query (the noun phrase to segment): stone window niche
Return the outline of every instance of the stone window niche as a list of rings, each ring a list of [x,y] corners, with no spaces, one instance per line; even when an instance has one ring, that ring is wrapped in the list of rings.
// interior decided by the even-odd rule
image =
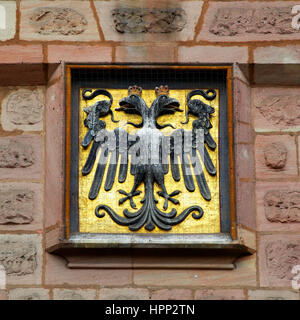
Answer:
[[[69,268],[126,268],[233,269],[235,260],[242,256],[251,254],[255,251],[247,239],[247,230],[241,231],[240,207],[235,202],[243,197],[245,189],[252,190],[251,180],[240,179],[241,173],[246,175],[248,169],[244,170],[241,155],[245,154],[245,145],[239,143],[240,121],[238,117],[245,116],[236,111],[237,101],[241,102],[247,89],[241,81],[235,85],[232,65],[209,66],[195,65],[88,65],[66,64],[60,71],[60,77],[48,90],[50,101],[62,95],[59,99],[64,111],[54,108],[48,107],[49,121],[62,117],[58,123],[46,125],[46,135],[55,134],[56,146],[60,148],[56,156],[51,154],[46,141],[46,161],[50,161],[48,168],[58,166],[60,171],[55,173],[56,177],[46,174],[46,197],[52,197],[56,195],[47,195],[47,188],[59,181],[62,185],[59,190],[64,193],[64,200],[57,191],[61,204],[51,203],[46,245],[48,252],[65,257]],[[126,132],[126,138],[144,129],[148,121],[153,122],[165,136],[184,130],[194,133],[197,128],[205,128],[198,158],[203,170],[197,175],[196,169],[191,172],[195,190],[189,190],[189,177],[184,168],[180,166],[182,185],[175,178],[176,166],[172,161],[175,141],[168,154],[169,170],[156,173],[156,183],[151,188],[146,179],[155,173],[143,173],[137,189],[131,189],[138,174],[127,165],[125,177],[121,178],[121,168],[112,174],[113,165],[111,161],[114,150],[122,148],[107,149],[110,154],[104,162],[104,169],[98,166],[104,154],[104,139],[101,132],[117,132],[117,139],[121,140],[121,132]],[[137,125],[142,116],[143,121],[135,131],[128,131],[129,123]],[[168,199],[163,201],[162,187],[164,183],[169,194]],[[125,154],[120,151],[117,155],[131,158],[130,144]],[[156,107],[164,111],[173,108],[173,112],[163,112],[156,117]],[[170,121],[174,128],[167,131],[162,127]],[[181,202],[174,200],[181,192],[185,196]],[[179,212],[172,216],[175,207]],[[173,193],[176,186],[180,192]],[[144,192],[146,198],[140,203]],[[170,209],[162,208],[167,203]],[[58,210],[55,217],[53,209]],[[186,121],[190,127],[184,127]],[[64,137],[58,135],[64,131]],[[98,183],[102,178],[102,186]],[[147,106],[142,108],[144,101]]]

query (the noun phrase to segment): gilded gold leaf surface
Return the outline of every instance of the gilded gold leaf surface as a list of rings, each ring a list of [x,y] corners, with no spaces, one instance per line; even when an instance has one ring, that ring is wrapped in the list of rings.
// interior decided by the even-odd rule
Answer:
[[[79,146],[79,220],[80,232],[97,233],[174,233],[182,234],[220,233],[220,211],[219,188],[219,147],[214,151],[207,149],[217,170],[217,175],[213,177],[209,175],[203,165],[204,171],[211,193],[211,201],[207,201],[202,198],[195,180],[194,181],[196,188],[194,192],[190,192],[186,190],[181,171],[181,181],[175,182],[172,177],[170,169],[165,178],[165,183],[168,193],[178,189],[183,192],[175,197],[180,201],[180,205],[175,205],[169,202],[168,212],[174,207],[179,214],[186,208],[192,205],[198,205],[202,207],[204,211],[203,217],[198,220],[193,219],[191,213],[182,223],[173,227],[171,231],[163,231],[156,227],[153,231],[149,232],[143,228],[136,232],[132,232],[125,226],[120,226],[113,221],[107,213],[105,217],[100,219],[96,217],[94,212],[97,205],[102,204],[108,205],[119,214],[123,216],[122,212],[126,208],[133,212],[128,201],[121,205],[118,204],[119,199],[124,196],[117,192],[118,188],[126,191],[130,191],[133,185],[134,177],[130,174],[129,167],[126,181],[123,183],[118,183],[118,170],[112,190],[106,192],[104,189],[105,180],[103,182],[98,197],[94,200],[89,200],[88,195],[96,169],[97,159],[91,174],[82,177],[81,170],[88,156],[92,143],[86,150]],[[118,112],[114,109],[118,107],[119,100],[128,95],[127,90],[113,89],[107,89],[112,95],[114,99],[112,109],[116,120],[120,120],[120,123],[113,123],[109,115],[100,119],[106,122],[106,130],[112,130],[120,125],[129,132],[134,133],[137,129],[132,126],[126,124],[127,120],[138,124],[141,120],[141,117],[137,115],[128,115],[123,112]],[[216,89],[217,97],[212,101],[208,101],[201,96],[194,96],[193,99],[200,99],[215,108],[215,113],[212,114],[211,121],[213,127],[210,131],[212,136],[218,145],[219,129],[219,93]],[[191,130],[193,120],[198,119],[191,115],[189,123],[184,125],[180,122],[185,120],[184,112],[178,112],[173,115],[165,115],[158,118],[158,123],[162,124],[171,122],[176,129],[182,128],[186,130]],[[82,97],[80,101],[79,118],[79,145],[88,129],[83,124],[86,115],[82,108],[93,104],[100,99],[104,99],[104,96],[99,96],[92,100],[86,102]],[[185,110],[186,106],[186,97],[190,90],[170,90],[169,96],[179,100],[181,108]],[[142,97],[149,107],[156,97],[154,90],[143,90]],[[143,191],[139,196],[133,197],[138,208],[142,207],[140,201],[145,193],[143,184],[137,189]],[[155,186],[155,196],[159,200],[158,209],[163,210],[164,199],[160,197],[156,194],[160,189],[156,184]],[[168,135],[172,132],[173,128],[165,128],[161,131]],[[107,168],[103,178],[106,177]]]

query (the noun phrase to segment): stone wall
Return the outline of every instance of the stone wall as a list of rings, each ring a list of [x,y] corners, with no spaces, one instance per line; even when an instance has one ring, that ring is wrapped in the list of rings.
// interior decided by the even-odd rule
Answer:
[[[292,289],[292,267],[300,264],[300,178],[299,174],[300,112],[300,31],[291,27],[292,16],[291,9],[298,2],[290,1],[170,1],[129,1],[66,0],[44,1],[17,0],[0,2],[6,11],[6,28],[0,30],[0,264],[4,265],[7,275],[7,288],[0,291],[0,299],[300,299],[299,291]],[[63,258],[45,252],[46,243],[60,236],[60,227],[63,223],[64,162],[64,66],[65,62],[88,63],[170,63],[211,64],[234,63],[233,80],[236,186],[239,191],[236,201],[238,236],[240,240],[256,249],[258,253],[239,259],[234,270],[150,270],[128,269],[84,270],[68,269]]]

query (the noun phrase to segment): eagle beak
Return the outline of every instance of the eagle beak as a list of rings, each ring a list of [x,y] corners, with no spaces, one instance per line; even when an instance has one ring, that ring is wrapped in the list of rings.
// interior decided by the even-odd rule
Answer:
[[[183,110],[179,108],[180,104],[178,100],[173,98],[169,98],[167,102],[164,107],[175,111],[182,112],[183,112]]]
[[[130,109],[134,109],[134,107],[130,102],[130,101],[129,97],[124,97],[126,98],[121,99],[119,103],[120,107],[115,109],[117,111],[122,111]]]

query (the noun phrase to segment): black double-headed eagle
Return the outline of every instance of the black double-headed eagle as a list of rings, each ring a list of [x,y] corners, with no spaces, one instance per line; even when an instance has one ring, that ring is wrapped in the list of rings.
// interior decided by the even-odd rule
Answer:
[[[119,101],[119,107],[115,111],[139,115],[142,119],[140,123],[126,122],[138,129],[135,134],[130,134],[120,127],[110,131],[106,129],[106,123],[100,119],[110,113],[112,122],[115,122],[111,108],[113,100],[112,95],[106,90],[99,89],[93,92],[89,89],[84,90],[82,95],[85,100],[91,100],[100,95],[106,96],[110,99],[100,100],[91,106],[84,108],[86,115],[84,122],[87,132],[81,143],[82,147],[86,148],[92,143],[88,157],[82,171],[82,175],[88,175],[96,164],[97,167],[89,193],[89,199],[93,200],[97,198],[103,181],[106,168],[108,166],[104,187],[105,191],[111,191],[118,171],[118,181],[121,183],[125,182],[129,171],[134,177],[134,183],[131,190],[117,190],[122,196],[119,201],[120,205],[128,201],[135,211],[123,210],[123,215],[118,214],[110,207],[102,203],[95,208],[95,213],[98,218],[104,217],[106,211],[118,225],[128,226],[131,231],[137,231],[144,226],[146,230],[151,231],[156,227],[165,230],[171,230],[173,225],[181,223],[191,212],[194,219],[200,219],[203,215],[203,209],[197,205],[192,205],[178,214],[176,209],[166,212],[170,200],[174,205],[179,205],[179,200],[175,198],[181,191],[175,189],[169,193],[165,185],[165,176],[171,167],[172,178],[176,181],[180,181],[182,173],[186,189],[191,192],[195,191],[195,179],[202,197],[207,201],[211,201],[211,193],[203,169],[203,164],[210,176],[216,175],[216,169],[206,148],[215,150],[217,146],[210,133],[212,126],[210,119],[215,109],[199,99],[191,99],[196,95],[200,95],[210,102],[216,98],[216,93],[213,89],[205,90],[200,89],[191,91],[187,96],[187,103],[186,122],[181,123],[189,123],[189,113],[197,117],[193,122],[193,130],[176,129],[170,124],[160,125],[157,121],[159,116],[183,111],[178,100],[170,97],[168,86],[161,86],[156,88],[156,98],[149,109],[142,97],[142,89],[137,86],[130,86],[128,92],[128,96]],[[141,193],[137,188],[144,183],[144,197],[141,201],[142,205],[138,210],[133,198]],[[165,199],[162,212],[157,206],[158,201],[154,192],[154,185],[155,181],[161,190],[157,192],[158,196]],[[174,129],[170,135],[164,135],[160,129],[168,126]],[[100,151],[100,157],[96,156]]]

